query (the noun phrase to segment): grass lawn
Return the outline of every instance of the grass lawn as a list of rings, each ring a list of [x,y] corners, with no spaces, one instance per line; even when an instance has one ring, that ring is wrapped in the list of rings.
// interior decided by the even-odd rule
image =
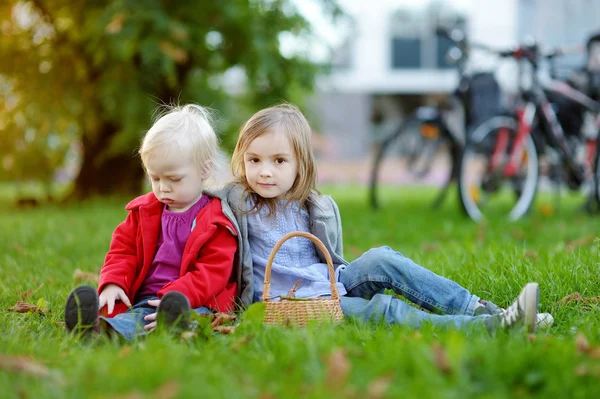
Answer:
[[[337,327],[322,325],[304,329],[266,328],[249,318],[231,335],[212,334],[202,327],[195,337],[184,339],[160,332],[128,345],[105,341],[85,343],[67,335],[62,324],[64,302],[70,290],[80,283],[73,278],[76,269],[95,273],[99,272],[114,227],[124,218],[126,199],[98,200],[86,204],[25,209],[4,208],[0,210],[0,398],[77,397],[166,398],[189,397],[313,398],[318,397],[360,398],[444,398],[495,397],[586,398],[600,397],[600,306],[594,300],[600,294],[599,244],[596,239],[599,219],[575,211],[582,198],[565,198],[559,211],[550,209],[548,198],[540,197],[532,214],[518,224],[495,220],[479,226],[462,217],[455,201],[449,201],[439,210],[433,212],[422,198],[432,198],[427,189],[399,190],[398,201],[375,213],[368,208],[365,189],[324,187],[323,192],[333,195],[340,207],[344,227],[345,256],[350,261],[373,246],[389,245],[420,264],[469,288],[475,294],[507,307],[527,281],[540,282],[540,311],[553,313],[555,326],[529,336],[521,330],[490,336],[485,330],[447,331],[427,325],[418,332],[402,326],[367,325],[350,320]],[[8,312],[8,308],[22,300],[50,308],[48,314]],[[559,301],[573,291],[593,300],[565,303]]]

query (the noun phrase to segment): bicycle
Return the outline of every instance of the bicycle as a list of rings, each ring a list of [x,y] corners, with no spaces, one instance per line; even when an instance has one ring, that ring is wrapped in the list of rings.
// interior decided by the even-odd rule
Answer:
[[[451,41],[453,45],[449,52],[449,57],[457,66],[459,85],[446,102],[440,102],[437,107],[420,107],[408,117],[389,135],[383,140],[375,155],[370,177],[369,196],[371,206],[376,209],[381,206],[380,182],[385,174],[399,175],[403,169],[413,178],[422,181],[435,169],[440,173],[448,173],[439,177],[435,180],[442,182],[442,188],[433,202],[433,208],[440,206],[446,198],[450,185],[457,180],[460,157],[464,143],[463,136],[450,127],[447,120],[451,102],[456,102],[464,109],[464,132],[468,131],[478,121],[497,112],[500,95],[500,88],[492,73],[467,73],[467,64],[471,49],[492,50],[486,46],[468,42],[463,32],[457,29],[439,29],[435,33]],[[473,101],[479,87],[486,87],[489,98],[477,101]],[[474,107],[473,102],[477,104],[487,104],[487,109]],[[435,162],[450,164],[447,166],[434,168]],[[394,155],[390,154],[395,146],[398,150]]]
[[[563,82],[552,80],[549,86],[543,86],[539,78],[539,64],[543,58],[551,62],[562,53],[559,49],[544,55],[536,44],[522,46],[502,55],[511,57],[520,62],[526,62],[531,68],[531,87],[526,90],[520,81],[519,87],[521,102],[513,113],[491,118],[477,127],[465,146],[459,168],[459,198],[462,208],[471,219],[478,222],[494,214],[507,216],[513,221],[519,219],[530,210],[537,192],[542,157],[549,160],[549,170],[559,172],[549,174],[552,180],[566,182],[570,190],[577,190],[588,183],[592,185],[594,194],[598,192],[598,151],[596,144],[597,136],[589,140],[584,140],[581,130],[565,132],[550,101],[549,96],[593,113],[600,123],[600,103],[595,101],[582,92]],[[585,148],[584,155],[579,151],[581,147]],[[592,200],[598,201],[597,193]]]

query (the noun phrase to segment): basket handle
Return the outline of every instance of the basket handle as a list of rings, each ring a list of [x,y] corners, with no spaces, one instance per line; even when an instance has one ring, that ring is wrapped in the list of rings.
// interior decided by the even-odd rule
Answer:
[[[270,297],[270,286],[272,263],[277,252],[284,243],[286,241],[291,238],[298,236],[304,237],[310,239],[318,248],[324,254],[328,268],[329,273],[329,277],[332,295],[332,299],[337,300],[339,299],[339,294],[336,285],[332,258],[324,244],[315,236],[309,233],[300,231],[294,231],[296,232],[291,232],[283,236],[276,244],[271,252],[266,264],[262,300],[264,302],[268,302]]]

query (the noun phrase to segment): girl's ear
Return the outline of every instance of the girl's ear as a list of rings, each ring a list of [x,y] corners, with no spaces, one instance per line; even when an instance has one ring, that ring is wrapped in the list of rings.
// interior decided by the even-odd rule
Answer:
[[[214,164],[212,161],[208,161],[203,164],[201,172],[201,176],[202,180],[206,180],[211,177],[211,172],[214,166]]]

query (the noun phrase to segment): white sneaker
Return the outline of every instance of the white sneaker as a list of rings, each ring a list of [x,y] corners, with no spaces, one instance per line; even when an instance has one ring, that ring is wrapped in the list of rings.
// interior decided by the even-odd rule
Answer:
[[[539,287],[537,283],[527,283],[515,301],[504,312],[500,314],[500,325],[505,328],[507,328],[522,324],[526,327],[529,332],[534,332],[536,327],[539,292]]]
[[[552,327],[554,320],[553,316],[549,313],[538,313],[536,319],[536,328],[539,329],[547,329],[551,327]]]

